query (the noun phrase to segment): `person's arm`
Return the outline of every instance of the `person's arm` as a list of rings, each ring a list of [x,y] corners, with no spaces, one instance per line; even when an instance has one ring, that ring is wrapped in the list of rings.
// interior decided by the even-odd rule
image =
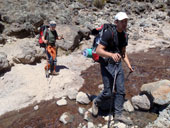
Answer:
[[[105,46],[101,44],[100,43],[97,47],[96,52],[99,56],[106,57],[111,57],[115,62],[119,62],[120,58],[121,60],[121,55],[117,53],[114,53],[108,52],[105,50]]]
[[[42,36],[42,40],[46,45],[48,42],[48,40],[45,40],[45,36]]]
[[[63,36],[64,35],[58,36],[58,34],[56,30],[55,32],[57,41],[58,40],[64,39]]]
[[[109,41],[112,40],[112,33],[109,31],[104,31],[99,44],[97,47],[96,52],[99,56],[104,57],[110,57],[116,62],[117,62],[121,59],[121,55],[117,53],[112,53],[105,50],[107,46],[108,48],[109,46]]]
[[[63,35],[61,36],[57,36],[57,38],[55,39],[59,40],[64,39]]]
[[[126,64],[132,73],[134,70],[132,67],[128,58],[128,56],[126,52],[126,47],[123,47],[122,50],[122,57]]]

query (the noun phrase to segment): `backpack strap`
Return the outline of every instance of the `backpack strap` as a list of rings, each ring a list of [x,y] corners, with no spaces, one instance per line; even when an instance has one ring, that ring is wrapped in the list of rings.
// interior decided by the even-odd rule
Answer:
[[[112,33],[113,37],[112,37],[114,42],[116,46],[116,50],[119,52],[120,52],[118,47],[119,45],[117,32],[116,27],[114,24],[112,28],[113,30],[113,35]],[[113,42],[112,41],[112,43],[113,43]]]
[[[45,34],[45,39],[49,41],[49,32],[48,28],[45,28],[44,32]]]

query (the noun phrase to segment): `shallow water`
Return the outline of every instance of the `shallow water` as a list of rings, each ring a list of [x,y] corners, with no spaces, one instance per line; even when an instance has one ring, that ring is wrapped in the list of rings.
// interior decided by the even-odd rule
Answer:
[[[35,104],[17,111],[10,112],[0,117],[0,128],[24,128],[22,127],[29,128],[75,128],[81,123],[87,124],[87,121],[83,120],[83,116],[78,113],[78,107],[83,107],[89,109],[92,105],[81,105],[73,101],[68,100],[68,105],[66,106],[58,107],[56,104],[57,99],[53,99],[48,101],[43,101],[40,103],[38,103],[39,109],[36,111],[33,110]],[[170,48],[164,51],[160,51],[158,47],[157,49],[150,49],[149,52],[145,53],[142,52],[128,55],[130,60],[135,69],[135,72],[131,74],[128,78],[125,83],[127,95],[126,94],[126,99],[130,99],[132,96],[136,95],[140,92],[140,88],[142,84],[156,81],[163,79],[170,79]],[[98,89],[98,85],[102,83],[100,72],[100,68],[98,64],[93,66],[82,72],[82,76],[85,80],[83,87],[79,90],[94,95],[98,95],[100,90]],[[135,124],[142,128],[148,124],[148,123],[153,121],[157,118],[157,114],[149,112],[136,111],[132,113],[124,113],[132,118]],[[64,125],[58,121],[61,114],[68,111],[74,116],[74,120],[71,124]],[[106,123],[100,115],[96,118],[92,117],[91,118],[95,124],[103,123],[102,124]],[[128,70],[124,65],[125,73],[125,78],[128,74]]]

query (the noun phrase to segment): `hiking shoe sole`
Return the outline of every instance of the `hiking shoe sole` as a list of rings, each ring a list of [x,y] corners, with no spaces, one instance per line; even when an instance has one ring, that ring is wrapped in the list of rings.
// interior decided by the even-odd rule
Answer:
[[[98,108],[95,98],[92,103],[92,115],[96,117],[98,114]]]

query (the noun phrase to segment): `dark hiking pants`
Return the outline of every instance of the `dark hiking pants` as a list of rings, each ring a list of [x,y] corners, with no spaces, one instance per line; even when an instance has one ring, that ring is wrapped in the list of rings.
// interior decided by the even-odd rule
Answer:
[[[101,72],[104,86],[104,90],[96,97],[96,101],[99,106],[103,103],[101,102],[104,101],[112,97],[110,96],[113,95],[112,88],[113,88],[113,84],[115,75],[115,71],[117,71],[117,75],[116,78],[114,101],[113,100],[114,106],[114,114],[121,114],[123,109],[124,98],[125,94],[124,79],[124,73],[123,71],[121,62],[117,63],[119,64],[109,64],[106,66],[105,66],[101,64]]]

